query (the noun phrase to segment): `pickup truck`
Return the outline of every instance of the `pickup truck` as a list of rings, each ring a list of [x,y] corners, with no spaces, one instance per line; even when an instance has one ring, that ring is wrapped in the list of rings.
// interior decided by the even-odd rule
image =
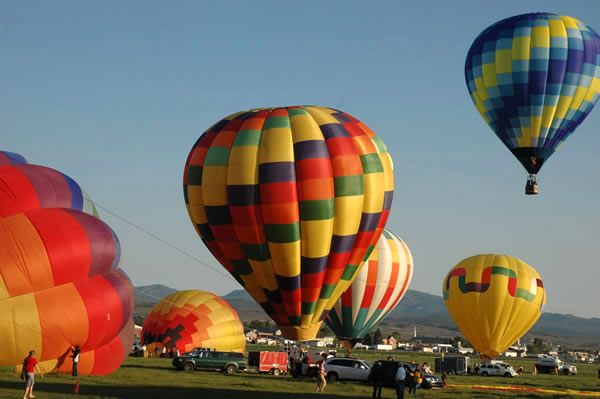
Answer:
[[[235,352],[203,351],[194,351],[175,358],[172,362],[173,366],[179,370],[192,371],[200,369],[209,370],[221,370],[228,374],[232,374],[246,369],[246,361],[244,354]]]

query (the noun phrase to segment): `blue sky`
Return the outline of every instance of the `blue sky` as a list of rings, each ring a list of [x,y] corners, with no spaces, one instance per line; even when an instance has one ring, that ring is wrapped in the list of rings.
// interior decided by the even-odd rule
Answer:
[[[463,77],[464,59],[473,39],[489,24],[523,12],[544,11],[573,16],[598,30],[600,26],[600,3],[593,1],[472,1],[449,2],[365,1],[263,2],[201,1],[5,2],[0,18],[0,48],[4,49],[0,70],[0,147],[67,173],[85,187],[98,204],[200,259],[200,263],[136,230],[102,209],[101,216],[117,233],[123,245],[122,265],[136,285],[160,283],[179,289],[204,289],[221,295],[239,287],[205,249],[189,222],[182,194],[183,167],[189,150],[202,131],[227,114],[254,107],[311,104],[340,108],[363,121],[385,141],[394,160],[396,188],[392,212],[387,228],[404,238],[414,255],[415,272],[411,288],[439,295],[446,272],[463,258],[480,253],[497,252],[519,257],[539,270],[548,292],[547,311],[600,318],[598,286],[600,275],[597,253],[600,184],[597,172],[600,112],[595,110],[544,167],[539,177],[541,195],[533,197],[523,195],[526,172],[480,118],[469,97]]]

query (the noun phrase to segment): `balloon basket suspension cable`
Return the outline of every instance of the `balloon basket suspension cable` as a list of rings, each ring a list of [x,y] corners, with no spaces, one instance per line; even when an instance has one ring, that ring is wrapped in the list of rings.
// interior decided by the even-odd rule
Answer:
[[[536,181],[536,175],[534,174],[529,174],[526,185],[525,190],[525,194],[528,195],[537,195],[538,193],[538,185]]]

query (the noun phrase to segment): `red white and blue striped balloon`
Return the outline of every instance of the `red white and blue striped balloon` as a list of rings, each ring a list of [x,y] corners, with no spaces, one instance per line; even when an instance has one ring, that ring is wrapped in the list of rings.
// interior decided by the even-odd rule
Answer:
[[[413,261],[411,253],[404,241],[389,231],[384,230],[375,248],[348,290],[346,290],[330,312],[325,323],[331,328],[338,338],[345,339],[359,339],[364,337],[368,331],[384,319],[402,299],[412,278],[413,272]]]

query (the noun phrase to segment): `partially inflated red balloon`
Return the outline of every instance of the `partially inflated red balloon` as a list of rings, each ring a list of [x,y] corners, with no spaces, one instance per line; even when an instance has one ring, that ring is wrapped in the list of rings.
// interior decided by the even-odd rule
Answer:
[[[119,241],[110,227],[96,217],[84,212],[82,192],[76,183],[61,173],[45,167],[17,164],[0,166],[0,292],[0,335],[5,342],[0,355],[0,365],[20,364],[29,351],[34,349],[44,371],[70,372],[72,363],[69,356],[72,347],[79,345],[81,349],[81,374],[108,374],[120,366],[125,348],[131,347],[133,332],[131,319],[134,303],[133,287],[125,273],[117,267],[120,255]]]

